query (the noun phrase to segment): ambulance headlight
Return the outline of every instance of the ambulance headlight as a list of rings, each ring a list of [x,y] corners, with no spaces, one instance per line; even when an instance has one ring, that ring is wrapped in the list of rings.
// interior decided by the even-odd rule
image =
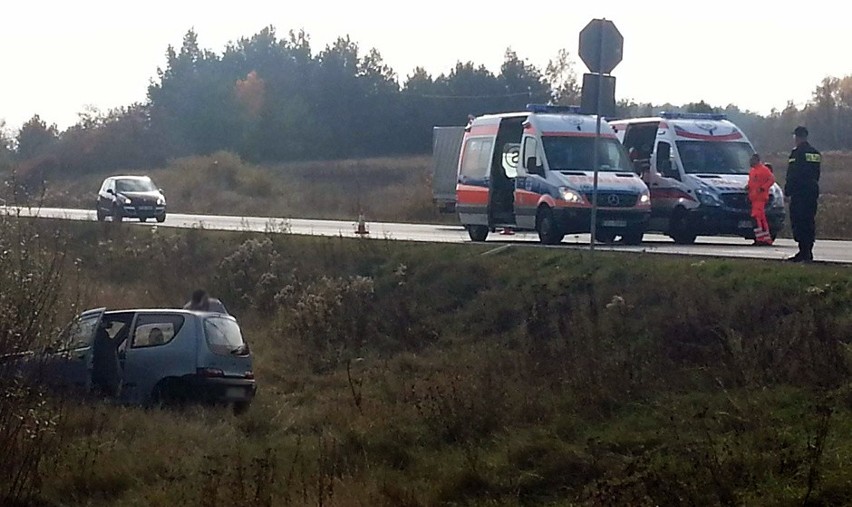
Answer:
[[[643,206],[647,206],[651,204],[651,197],[650,192],[649,190],[645,190],[640,196],[639,201],[639,205]]]
[[[567,187],[560,187],[560,197],[565,201],[569,203],[576,204],[580,204],[584,202],[584,198],[580,194],[574,190]]]
[[[696,195],[701,205],[713,207],[718,207],[722,205],[721,199],[714,193],[708,190],[704,189],[696,189]]]

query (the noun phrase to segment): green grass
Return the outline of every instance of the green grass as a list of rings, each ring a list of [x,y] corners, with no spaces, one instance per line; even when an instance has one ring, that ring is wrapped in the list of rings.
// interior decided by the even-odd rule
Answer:
[[[86,307],[177,306],[197,286],[207,287],[238,316],[254,353],[260,393],[248,414],[238,417],[223,409],[145,410],[94,404],[72,407],[63,426],[58,454],[44,467],[40,497],[52,505],[681,505],[801,505],[808,492],[810,506],[852,503],[852,392],[849,339],[852,322],[852,287],[845,266],[791,266],[779,263],[597,253],[594,261],[581,251],[519,248],[483,258],[485,247],[473,245],[418,245],[399,242],[202,231],[168,231],[95,224],[44,223],[39,227],[64,227],[87,282]]]

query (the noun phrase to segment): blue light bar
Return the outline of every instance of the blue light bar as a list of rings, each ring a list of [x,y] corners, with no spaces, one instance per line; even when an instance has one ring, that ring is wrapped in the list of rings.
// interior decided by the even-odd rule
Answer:
[[[667,112],[662,112],[660,116],[665,119],[680,119],[703,120],[713,120],[718,121],[727,120],[727,115],[720,113],[689,113]]]
[[[526,104],[526,110],[533,113],[567,114],[580,114],[580,106],[564,106],[541,104]]]

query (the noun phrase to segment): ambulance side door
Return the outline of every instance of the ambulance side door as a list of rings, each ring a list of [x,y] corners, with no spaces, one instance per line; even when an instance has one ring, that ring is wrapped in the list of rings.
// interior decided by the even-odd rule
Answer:
[[[488,214],[491,160],[494,147],[495,136],[490,136],[470,136],[465,139],[459,165],[458,183],[456,189],[457,198],[456,207],[462,225],[489,225]]]
[[[515,193],[515,211],[517,224],[520,229],[535,229],[537,207],[543,186],[545,173],[543,158],[541,154],[541,146],[538,138],[534,135],[524,134],[521,145],[521,153]]]
[[[667,139],[661,138],[657,140],[652,160],[650,175],[648,186],[651,192],[652,204],[652,218],[668,218],[675,207],[693,199],[684,181],[684,176],[675,149],[674,143]]]

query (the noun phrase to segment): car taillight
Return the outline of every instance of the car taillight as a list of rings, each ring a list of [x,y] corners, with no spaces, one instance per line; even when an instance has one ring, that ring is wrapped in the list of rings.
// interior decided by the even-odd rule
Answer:
[[[204,377],[224,377],[224,371],[220,369],[212,368],[197,368],[197,375]]]
[[[246,371],[244,375],[244,378],[247,379],[255,379],[253,371]]]

